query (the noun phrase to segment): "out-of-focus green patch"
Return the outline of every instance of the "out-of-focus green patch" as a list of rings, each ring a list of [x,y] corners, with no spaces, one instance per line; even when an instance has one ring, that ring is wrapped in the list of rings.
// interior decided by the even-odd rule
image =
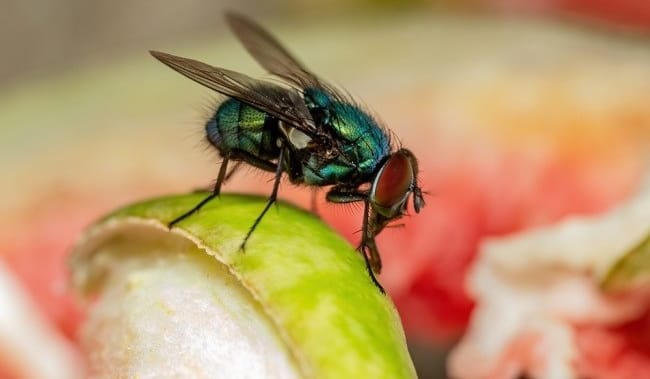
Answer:
[[[611,269],[605,277],[602,283],[603,288],[608,291],[618,291],[632,289],[644,286],[650,285],[650,231],[646,237],[629,252],[622,257]]]

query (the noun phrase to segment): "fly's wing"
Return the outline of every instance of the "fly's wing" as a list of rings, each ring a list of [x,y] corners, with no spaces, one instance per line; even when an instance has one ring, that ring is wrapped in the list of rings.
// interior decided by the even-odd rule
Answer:
[[[234,13],[226,13],[225,17],[227,22],[231,29],[242,43],[246,49],[262,67],[271,73],[302,89],[311,87],[315,88],[319,88],[323,87],[322,82],[308,70],[296,59],[267,31],[262,27],[253,21],[242,15]]]
[[[222,94],[239,100],[273,116],[310,135],[316,134],[316,129],[312,117],[300,95],[294,90],[256,80],[243,74],[209,65],[192,59],[184,58],[165,53],[154,51],[149,51],[155,58],[176,71],[202,85]]]
[[[357,104],[349,94],[340,91],[312,73],[289,52],[277,39],[261,26],[252,20],[240,14],[230,12],[225,14],[226,20],[231,29],[242,43],[246,49],[263,68],[301,90],[310,89],[320,89],[330,98],[344,103]],[[322,125],[317,125],[318,131],[314,132],[322,137],[330,133],[322,129]]]

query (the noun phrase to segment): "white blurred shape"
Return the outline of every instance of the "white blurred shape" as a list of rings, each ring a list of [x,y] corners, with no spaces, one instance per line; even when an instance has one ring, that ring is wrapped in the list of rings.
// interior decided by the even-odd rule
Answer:
[[[477,303],[467,333],[451,354],[448,364],[451,377],[466,379],[515,379],[524,373],[531,378],[566,379],[578,378],[574,363],[578,353],[574,340],[574,327],[583,324],[614,325],[636,318],[646,310],[650,303],[647,288],[614,295],[604,293],[599,284],[613,264],[650,233],[650,179],[634,198],[606,214],[595,217],[577,217],[546,227],[503,238],[490,240],[482,246],[479,257],[468,277],[468,291]]]
[[[0,355],[0,361],[7,363],[21,379],[71,379],[82,378],[82,365],[79,357],[70,342],[65,339],[43,315],[17,280],[0,261]]]
[[[82,333],[82,343],[89,358],[92,378],[239,378],[293,379],[300,376],[288,349],[263,309],[223,265],[185,242],[179,242],[168,251],[153,255],[121,250],[112,254],[124,253],[118,261],[111,263],[110,276],[103,285],[97,301],[92,307]]]

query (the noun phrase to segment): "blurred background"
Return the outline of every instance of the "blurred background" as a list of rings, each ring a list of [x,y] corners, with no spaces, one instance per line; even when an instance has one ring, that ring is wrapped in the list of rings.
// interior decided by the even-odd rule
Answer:
[[[314,72],[349,91],[373,112],[419,157],[423,185],[429,194],[424,212],[406,219],[404,228],[389,229],[378,239],[386,267],[381,279],[398,306],[421,378],[445,378],[444,356],[465,328],[474,304],[464,291],[464,278],[483,239],[557,221],[570,214],[594,214],[607,210],[633,193],[647,165],[650,127],[650,4],[645,0],[582,0],[344,1],[340,0],[208,1],[24,1],[0,0],[0,182],[0,211],[4,218],[0,234],[0,258],[25,287],[43,313],[72,342],[82,315],[65,290],[64,254],[80,230],[103,213],[130,201],[208,186],[217,175],[219,156],[204,143],[203,124],[220,100],[218,96],[168,69],[149,56],[148,49],[161,50],[264,78],[265,74],[224,26],[222,11],[236,9],[265,25]],[[321,216],[355,244],[361,216],[355,208],[326,204],[320,199]],[[223,190],[267,194],[262,174],[242,171]],[[280,196],[308,207],[310,192],[284,184]]]
[[[5,88],[19,85],[23,82],[82,69],[95,64],[118,62],[129,56],[134,56],[142,52],[143,46],[211,43],[224,38],[224,26],[219,16],[224,9],[236,9],[273,24],[285,23],[297,33],[303,28],[322,26],[331,23],[333,28],[339,23],[369,23],[416,14],[462,13],[473,16],[549,19],[603,29],[636,29],[641,32],[649,29],[650,8],[644,0],[488,0],[434,1],[420,0],[408,1],[386,0],[342,1],[291,0],[281,1],[223,1],[192,0],[185,2],[139,0],[120,5],[108,0],[95,1],[91,4],[81,0],[45,1],[6,1],[2,2],[2,33],[0,40],[3,49],[3,58],[0,64],[0,83]],[[412,40],[418,40],[424,44],[427,40],[417,36],[411,36]]]

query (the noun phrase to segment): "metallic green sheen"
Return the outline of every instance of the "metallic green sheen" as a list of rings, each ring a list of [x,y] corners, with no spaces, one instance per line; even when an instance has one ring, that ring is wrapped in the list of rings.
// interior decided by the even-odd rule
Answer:
[[[304,182],[309,184],[322,182],[323,178],[331,178],[336,182],[340,181],[354,172],[355,168],[352,166],[345,164],[338,164],[336,160],[323,166],[322,167],[317,157],[312,156],[303,168]]]
[[[303,171],[305,184],[313,185],[330,185],[344,183],[355,185],[371,180],[379,166],[391,152],[390,139],[386,131],[369,115],[358,106],[342,99],[333,98],[320,89],[306,89],[305,94],[305,101],[310,111],[320,123],[332,133],[333,139],[340,141],[341,156],[325,162],[315,159],[310,159],[305,165]]]
[[[228,99],[221,104],[213,116],[206,124],[206,131],[208,140],[224,155],[234,150],[240,150],[262,159],[272,159],[277,157],[279,153],[277,145],[277,128],[270,127],[269,123],[278,122],[265,113],[235,99]]]

